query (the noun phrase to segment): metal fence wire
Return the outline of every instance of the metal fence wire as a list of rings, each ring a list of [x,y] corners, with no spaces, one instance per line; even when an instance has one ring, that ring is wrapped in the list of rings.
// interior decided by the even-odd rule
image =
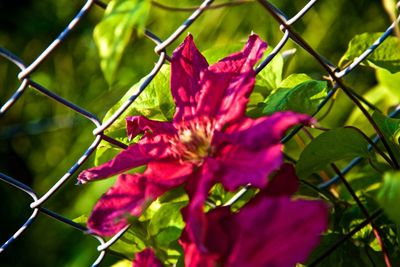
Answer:
[[[95,125],[92,143],[69,170],[66,170],[64,175],[42,195],[38,195],[34,190],[27,185],[19,181],[18,177],[11,177],[4,173],[0,173],[0,181],[14,187],[28,195],[32,200],[29,206],[31,214],[21,226],[14,233],[10,233],[10,239],[0,241],[5,243],[1,244],[0,253],[8,249],[13,249],[12,242],[21,237],[23,232],[28,230],[38,216],[46,215],[60,223],[76,229],[87,235],[90,235],[98,241],[98,256],[91,266],[98,266],[108,252],[108,248],[118,240],[126,232],[127,227],[111,238],[106,240],[87,231],[85,227],[43,206],[80,168],[83,163],[92,155],[102,140],[125,147],[116,140],[105,135],[104,131],[110,127],[148,86],[164,64],[169,60],[166,49],[194,23],[198,18],[206,13],[208,9],[214,8],[222,4],[213,4],[213,0],[206,0],[201,5],[194,9],[192,14],[166,39],[162,40],[149,30],[145,29],[145,35],[155,43],[154,51],[158,54],[158,60],[154,67],[145,78],[136,93],[131,96],[108,120],[102,123],[96,116],[83,107],[76,105],[31,79],[29,75],[39,69],[43,61],[52,56],[54,50],[64,42],[91,9],[98,8],[106,8],[107,4],[97,0],[88,0],[57,38],[30,64],[26,64],[16,55],[0,46],[0,56],[16,65],[20,70],[18,77],[20,85],[9,99],[5,101],[0,110],[0,120],[4,119],[9,111],[20,98],[23,93],[28,90],[35,90],[75,112]],[[352,71],[391,35],[400,19],[399,16],[376,41],[348,66],[342,69],[331,63],[310,46],[292,27],[296,23],[316,4],[318,0],[310,0],[293,17],[289,17],[270,2],[265,0],[256,0],[262,9],[280,24],[279,30],[283,32],[283,36],[263,62],[255,69],[258,74],[281,50],[287,42],[292,41],[307,52],[325,71],[331,82],[331,89],[325,100],[321,103],[317,112],[331,99],[336,90],[342,90],[368,118],[368,113],[362,103],[364,100],[357,95],[344,84],[342,79]],[[332,252],[364,227],[374,221],[382,212],[378,210],[370,214],[365,208],[361,202],[357,202],[365,216],[365,220],[344,237],[333,244],[313,262],[308,266],[315,266]],[[342,170],[337,170],[337,175],[325,182],[316,186],[320,188],[326,188],[339,181],[346,181],[343,176],[360,162],[362,158],[355,158]],[[302,127],[298,127],[288,134],[281,142],[289,141]],[[400,113],[397,108],[389,116],[393,117]],[[381,134],[377,128],[377,135],[374,141],[378,141]]]

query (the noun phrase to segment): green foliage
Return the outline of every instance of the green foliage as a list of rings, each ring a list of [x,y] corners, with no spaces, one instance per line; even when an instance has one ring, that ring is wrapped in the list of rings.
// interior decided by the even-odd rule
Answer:
[[[139,33],[143,33],[151,5],[149,0],[113,0],[109,2],[102,21],[95,27],[93,35],[101,58],[101,67],[105,77],[109,84],[113,83],[114,76],[123,53],[130,40],[134,27],[138,29]]]
[[[145,26],[165,40],[188,16],[191,12],[174,12],[151,6],[150,1],[130,0],[111,0],[102,20],[103,11],[95,5],[72,34],[59,46],[30,77],[58,94],[101,117],[111,107],[103,122],[137,90],[138,84],[127,91],[132,80],[137,81],[149,72],[158,56],[153,51],[155,43],[145,38],[137,38],[136,32],[142,33]],[[0,132],[1,171],[33,187],[36,192],[46,192],[82,154],[93,140],[93,125],[61,105],[52,102],[30,89],[24,95],[7,115],[2,118]],[[390,22],[383,12],[380,1],[365,0],[355,1],[323,1],[302,19],[296,30],[322,55],[336,62],[346,48],[348,41],[361,30],[371,32],[385,29]],[[0,46],[8,48],[27,62],[32,62],[65,26],[68,19],[72,18],[79,5],[64,0],[44,1],[25,1],[23,6],[14,1],[0,1]],[[99,244],[89,237],[40,215],[30,230],[2,255],[1,263],[6,266],[70,266],[74,267],[89,266],[99,253],[94,248]],[[208,61],[212,63],[241,48],[250,32],[254,31],[270,44],[276,45],[282,36],[275,23],[256,2],[207,11],[187,30],[192,33],[200,50],[204,50]],[[297,84],[280,85],[284,82],[305,73],[314,79],[319,79],[326,74],[301,48],[289,63],[279,54],[257,75],[255,88],[248,106],[248,116],[260,117],[269,97],[285,109],[304,110],[311,113],[326,91],[318,80],[310,80],[296,91]],[[133,254],[147,246],[156,247],[156,255],[170,265],[178,261],[179,247],[175,241],[181,226],[178,209],[188,199],[181,187],[171,195],[166,194],[157,200],[113,248],[112,255],[128,259],[124,264],[130,267]],[[346,84],[386,112],[400,101],[399,73],[392,74],[388,71],[398,71],[398,53],[395,37],[390,37],[363,63],[377,67],[374,71],[367,68],[359,68],[346,77]],[[174,110],[169,84],[169,70],[165,66],[139,98],[106,133],[127,145],[124,120],[127,115],[147,115],[156,120],[171,120]],[[71,218],[89,213],[99,196],[112,185],[113,179],[81,187],[74,186],[74,176],[59,194],[54,195],[45,206]],[[321,266],[383,266],[379,246],[371,242],[370,228],[368,228],[334,252]],[[335,219],[341,222],[332,226],[317,251],[321,252],[364,218],[345,188],[340,185],[330,190],[337,190],[343,209],[335,209]],[[345,176],[370,211],[376,208],[367,197],[375,194],[382,181],[381,172],[389,167],[375,162],[377,170],[373,169],[366,160]],[[342,127],[351,114],[355,114],[352,123],[369,134],[373,132],[364,117],[347,98],[339,94],[329,115],[319,122],[326,128]],[[3,218],[2,231],[6,235],[15,230],[15,221],[25,221],[26,196],[19,196],[0,183],[0,194],[11,201],[0,207],[1,214],[9,214]],[[2,104],[20,84],[16,77],[16,68],[3,60],[0,64],[0,97]],[[341,160],[340,152],[353,138],[350,133],[348,143],[344,138],[320,145],[325,155],[313,155],[323,169],[331,161],[327,159],[331,154]],[[394,235],[394,239],[386,242],[393,266],[398,266],[398,229],[386,220],[377,220],[383,229],[392,229],[384,232],[383,237]],[[365,38],[352,45],[341,64],[345,64],[357,57],[363,48],[370,46],[379,34],[364,34]],[[394,148],[395,154],[398,149],[396,127],[384,117],[374,114],[374,118]],[[110,159],[120,150],[103,141],[96,151],[96,164]],[[288,14],[294,14],[303,7],[302,1],[276,1],[276,5]],[[224,204],[234,193],[215,188],[211,191],[211,200],[218,204]],[[201,0],[157,0],[166,5],[183,7],[201,4]],[[285,145],[285,152],[292,156],[300,154],[303,149],[291,143]],[[249,191],[233,206],[237,208],[256,192]],[[343,160],[362,154],[363,150],[343,153]],[[172,211],[170,221],[163,205],[179,207]],[[181,36],[167,50],[169,55],[185,36]],[[107,256],[103,266],[111,266],[117,258]],[[293,102],[292,94],[304,98],[307,104]],[[49,248],[64,253],[47,253],[45,257],[36,251],[44,251]],[[391,199],[382,207],[396,207],[398,202]],[[387,192],[383,188],[393,189],[389,184],[381,186],[381,192]],[[395,1],[384,1],[392,10]],[[284,49],[294,48],[295,44],[288,42]],[[84,225],[87,219],[84,215],[78,221]],[[301,192],[298,197],[308,197],[312,195]],[[93,41],[92,28],[100,21],[95,31]],[[93,166],[90,160],[81,169]],[[374,265],[366,258],[372,255]],[[280,92],[283,87],[291,90]]]
[[[151,245],[150,241],[147,235],[147,222],[141,222],[136,218],[131,218],[130,223],[131,221],[131,226],[118,241],[113,244],[110,248],[112,252],[128,259],[132,259],[134,256],[134,254],[143,250],[147,247]]]
[[[126,128],[125,125],[125,118],[128,116],[144,116],[149,119],[163,121],[169,121],[171,120],[175,110],[175,104],[172,98],[170,87],[170,69],[169,65],[164,65],[159,72],[145,89],[118,119],[107,129],[107,133],[112,136],[119,137],[114,135],[114,133]],[[125,102],[138,93],[139,88],[146,78],[143,78],[129,89],[126,93],[106,114],[103,121],[107,121]]]
[[[128,260],[124,260],[120,261],[111,266],[112,267],[130,267],[132,266],[132,262]]]
[[[368,57],[363,64],[374,67],[378,67],[386,69],[392,73],[399,72],[400,70],[400,40],[396,37],[390,36],[372,53]],[[339,65],[342,66],[346,65],[348,62],[353,60],[359,56],[373,44],[383,33],[362,33],[364,34],[357,35],[350,41],[349,46],[346,52],[341,59]]]
[[[269,115],[275,112],[288,110],[312,115],[313,113],[317,111],[317,107],[326,96],[328,91],[327,82],[323,81],[312,80],[310,77],[305,74],[292,74],[279,84],[279,88],[273,91],[264,101],[264,105],[262,113],[266,115]]]
[[[148,228],[148,233],[155,238],[156,241],[161,247],[168,248],[171,243],[178,240],[181,234],[184,224],[181,214],[181,209],[188,203],[186,201],[182,202],[164,203],[154,214],[150,220]]]
[[[379,252],[374,251],[368,244],[362,243],[358,241],[350,239],[351,240],[346,242],[335,250],[327,257],[318,264],[324,266],[347,267],[351,266],[358,267],[372,266],[372,261],[374,264],[374,266],[385,266],[382,257]],[[314,259],[320,255],[326,250],[332,246],[336,241],[343,237],[343,235],[338,233],[329,233],[324,235],[319,246],[308,259],[308,262],[310,262]]]
[[[386,172],[383,177],[384,179],[383,183],[378,193],[377,200],[383,209],[394,222],[400,227],[400,210],[398,206],[400,202],[400,172],[396,171],[397,172]]]
[[[367,148],[368,142],[355,130],[351,128],[339,128],[323,133],[315,138],[311,142],[302,152],[296,166],[297,175],[301,178],[306,178],[313,173],[324,169],[327,165],[336,161],[346,159],[348,160],[358,156],[365,157],[370,157],[370,153]]]
[[[128,139],[126,133],[126,127],[125,120],[127,116],[144,116],[150,119],[162,121],[169,121],[171,120],[175,110],[175,104],[172,98],[169,84],[170,76],[169,78],[170,69],[170,65],[164,65],[158,74],[138,97],[114,123],[106,130],[106,134],[114,138],[123,143],[128,144]],[[103,140],[96,150],[95,163],[102,163],[110,159],[117,154],[119,150]],[[126,101],[138,92],[140,85],[145,81],[145,77],[129,89],[126,93],[106,114],[103,120],[103,122],[107,121]],[[131,141],[133,142],[138,141],[139,137]]]
[[[378,81],[380,85],[385,87],[388,90],[395,95],[397,99],[396,100],[400,98],[400,73],[395,73],[393,74],[388,71],[384,69],[377,69],[376,72],[376,76]]]
[[[393,152],[397,160],[400,160],[400,146],[399,142],[400,134],[400,119],[389,118],[385,116],[378,112],[374,112],[372,116],[374,120],[378,125],[382,132],[385,138],[388,142],[392,152]]]

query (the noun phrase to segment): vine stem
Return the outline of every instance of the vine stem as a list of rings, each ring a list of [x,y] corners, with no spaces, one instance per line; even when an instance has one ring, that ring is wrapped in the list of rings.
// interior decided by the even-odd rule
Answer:
[[[331,163],[330,165],[334,171],[339,177],[349,193],[350,193],[352,197],[356,202],[359,207],[366,218],[366,219],[370,221],[370,224],[373,230],[373,232],[381,248],[385,262],[387,267],[392,267],[388,254],[388,252],[382,240],[381,236],[379,232],[379,228],[374,224],[368,211],[361,201],[340,170],[334,163]],[[307,135],[310,139],[314,139],[313,135],[307,130],[304,127],[303,129]],[[366,137],[368,141],[370,140],[362,131],[357,128],[356,129],[360,132],[362,136]],[[350,128],[354,128],[356,127],[348,127]],[[372,140],[371,143],[373,143]]]
[[[348,128],[353,129],[359,133],[370,145],[378,154],[382,156],[389,165],[393,168],[395,167],[395,166],[392,160],[388,157],[387,156],[366,134],[358,128],[353,126],[344,126],[344,128]]]
[[[387,267],[392,267],[386,247],[384,244],[379,232],[379,229],[372,220],[371,216],[356,194],[350,185],[347,180],[336,165],[332,163],[330,165],[335,172],[339,177],[346,188],[358,205],[365,216],[370,222],[370,224],[373,229],[374,234],[378,242],[383,254],[385,262]]]
[[[312,267],[314,267],[324,259],[330,255],[332,253],[345,242],[358,232],[363,228],[372,222],[375,219],[384,213],[383,212],[380,208],[376,211],[372,213],[374,214],[371,214],[370,218],[365,220],[347,234],[335,243],[328,249],[314,260],[307,266]]]
[[[367,119],[378,135],[382,141],[383,144],[395,166],[395,169],[400,169],[400,166],[395,157],[386,139],[378,126],[375,122],[372,117],[358,99],[359,98],[355,97],[343,82],[342,80],[335,75],[334,71],[316,51],[298,34],[292,30],[291,26],[287,24],[285,19],[282,15],[277,13],[277,9],[271,4],[267,1],[263,0],[257,0],[274,18],[274,19],[280,23],[282,28],[288,31],[292,39],[312,56],[327,72],[331,76],[334,81],[350,99],[360,110]]]

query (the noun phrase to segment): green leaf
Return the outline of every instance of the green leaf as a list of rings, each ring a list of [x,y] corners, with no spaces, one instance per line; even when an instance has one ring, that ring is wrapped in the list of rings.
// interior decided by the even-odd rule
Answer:
[[[131,227],[124,233],[122,237],[118,239],[116,243],[113,244],[110,248],[113,252],[119,254],[123,255],[128,258],[133,258],[134,254],[141,251],[147,247],[151,246],[151,240],[149,240],[146,234],[147,223],[138,221],[137,218],[131,218]]]
[[[400,96],[400,73],[395,73],[393,74],[388,71],[384,69],[377,69],[376,72],[376,76],[378,81],[381,86],[384,86],[392,93],[397,97],[397,103]]]
[[[111,266],[112,267],[130,267],[132,266],[132,262],[128,260],[121,260],[123,261],[119,261]]]
[[[108,129],[106,133],[111,135],[113,137],[119,137],[112,134],[122,130],[125,135],[125,120],[127,116],[132,116],[141,115],[153,120],[166,121],[171,121],[175,110],[175,104],[173,100],[170,88],[170,65],[164,65],[159,72],[150,83],[131,105],[127,109]],[[145,78],[144,78],[130,88],[127,92],[106,114],[103,121],[107,121],[130,97],[136,93],[142,83],[144,82]]]
[[[384,180],[377,197],[377,201],[389,217],[391,219],[398,225],[400,225],[400,210],[399,206],[400,200],[400,172],[386,172],[383,177]]]
[[[153,120],[164,121],[171,121],[175,110],[175,104],[173,100],[169,85],[170,83],[170,69],[169,65],[164,65],[159,72],[139,96],[127,109],[105,132],[108,135],[123,143],[128,144],[126,133],[126,124],[125,120],[127,116],[132,116],[141,115]],[[119,150],[103,140],[96,151],[95,162],[98,163],[111,159]],[[131,87],[127,92],[106,114],[103,120],[103,122],[107,121],[120,107],[124,103],[135,93],[143,82],[145,78],[140,81]],[[134,142],[138,141],[138,137],[131,141]]]
[[[327,96],[328,90],[327,82],[323,81],[312,80],[310,77],[305,74],[293,74],[281,82],[278,89],[273,91],[264,101],[265,105],[262,112],[264,115],[268,115],[278,111],[282,111],[289,110],[301,113],[312,114],[317,111],[318,106],[323,100]]]
[[[266,96],[272,91],[276,89],[282,80],[283,67],[284,61],[282,56],[279,52],[261,71],[257,74],[255,87],[254,92],[260,92]],[[268,47],[268,48],[264,54],[263,60],[271,53],[273,49],[272,47]]]
[[[369,157],[370,153],[367,148],[368,142],[355,130],[351,128],[339,128],[323,133],[315,138],[311,142],[302,152],[296,166],[297,175],[301,178],[306,178],[312,174],[325,168],[329,164],[339,160],[347,159],[351,159],[358,156],[365,157]]]
[[[384,136],[389,142],[389,145],[397,160],[400,160],[400,146],[399,142],[400,134],[400,119],[389,118],[378,112],[373,112],[372,116],[374,120],[378,125]]]
[[[134,27],[138,29],[139,33],[143,32],[149,13],[151,4],[149,0],[111,0],[107,7],[103,18],[99,24],[95,27],[93,35],[96,44],[98,48],[101,61],[101,68],[109,85],[113,82],[113,78],[123,53],[130,40]]]
[[[368,66],[374,67],[378,67],[386,69],[392,73],[399,72],[400,70],[400,41],[397,37],[389,36],[373,53],[369,55],[363,63]],[[339,66],[343,67],[344,66],[358,57],[374,43],[384,33],[363,33],[354,37],[350,42],[347,50],[340,60]]]
[[[169,245],[170,243],[179,239],[181,232],[184,226],[184,224],[180,210],[187,205],[187,201],[182,202],[166,203],[161,206],[154,214],[150,220],[148,228],[148,233],[152,236],[154,236],[158,244],[165,247]]]
[[[374,112],[372,116],[374,120],[378,125],[387,139],[394,144],[395,144],[399,145],[400,131],[400,119],[390,118],[385,116],[379,112]],[[399,147],[396,148],[399,149]]]
[[[318,266],[353,267],[378,266],[385,266],[381,252],[377,252],[375,251],[365,243],[361,243],[352,239],[350,239],[337,248],[330,254],[319,262]],[[343,238],[343,234],[333,233],[329,233],[322,236],[322,239],[319,245],[313,252],[309,257],[308,262],[310,263],[319,256],[323,254],[327,250],[336,242],[342,238]],[[373,259],[374,264],[373,266],[370,259]]]
[[[273,90],[277,89],[282,80],[282,77],[284,61],[282,56],[279,52],[272,60],[269,64],[257,74],[254,88],[249,98],[249,102],[247,106],[247,111],[246,115],[253,117],[258,117],[262,116],[262,110],[265,106],[264,101],[270,94]],[[263,58],[269,55],[273,48],[272,47],[268,47]]]

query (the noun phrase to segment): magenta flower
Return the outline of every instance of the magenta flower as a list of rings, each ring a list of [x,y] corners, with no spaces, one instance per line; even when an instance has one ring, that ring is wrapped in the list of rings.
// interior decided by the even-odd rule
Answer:
[[[135,258],[133,261],[133,263],[132,267],[161,267],[163,266],[160,261],[156,258],[153,250],[149,248],[146,248],[146,249],[138,253],[136,253]]]
[[[78,178],[81,183],[92,181],[122,173],[139,166],[148,164],[144,174],[123,174],[119,176],[117,182],[97,203],[88,221],[88,227],[94,232],[101,235],[113,235],[128,224],[128,215],[139,216],[145,205],[170,189],[185,184],[190,200],[191,214],[201,214],[193,211],[201,210],[211,186],[220,181],[227,190],[234,190],[249,183],[258,188],[264,188],[268,182],[268,175],[279,168],[283,161],[281,138],[288,128],[299,123],[309,123],[311,119],[309,116],[288,112],[277,113],[269,117],[252,119],[245,116],[245,111],[249,96],[254,86],[255,78],[254,66],[261,57],[267,45],[256,35],[251,35],[243,50],[233,54],[210,66],[195,46],[191,34],[173,53],[171,64],[171,89],[176,105],[176,112],[172,122],[152,121],[140,116],[127,117],[127,134],[131,138],[139,134],[144,134],[139,142],[130,146],[119,154],[112,160],[100,166],[83,171]],[[204,234],[201,225],[206,217],[200,215],[187,222],[190,227],[189,234],[199,241]]]
[[[197,245],[198,241],[191,239],[189,225],[185,228],[180,241],[184,249],[186,267],[240,267],[244,266],[255,267],[269,266],[294,267],[297,263],[305,261],[312,250],[319,242],[321,234],[327,227],[328,217],[327,206],[320,201],[302,200],[291,200],[290,195],[297,191],[298,183],[294,168],[290,165],[284,165],[282,169],[273,179],[271,183],[237,213],[232,213],[228,207],[221,207],[213,210],[205,215],[204,234],[201,243],[201,247]],[[183,213],[186,218],[197,215],[186,212]]]

